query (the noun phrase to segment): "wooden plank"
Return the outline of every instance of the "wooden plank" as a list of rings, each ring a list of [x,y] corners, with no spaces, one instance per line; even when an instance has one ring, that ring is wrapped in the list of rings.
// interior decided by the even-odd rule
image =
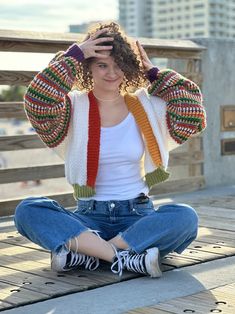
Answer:
[[[162,48],[154,47],[156,48],[148,48],[147,46],[143,45],[144,48],[150,58],[156,57],[159,58],[178,59],[196,59],[200,60],[202,58],[201,53],[198,52],[193,50],[183,51],[177,48],[175,50],[174,48],[170,49],[167,47],[166,49]]]
[[[30,248],[35,250],[39,250],[44,252],[48,252],[48,250],[43,249],[43,248],[27,239],[28,238],[24,237],[17,231],[12,218],[8,218],[10,219],[7,219],[8,225],[4,227],[3,227],[1,222],[2,222],[3,219],[0,219],[0,242],[7,243],[8,243],[15,246],[23,246],[27,248]]]
[[[199,215],[199,225],[204,227],[208,227],[218,229],[226,230],[231,231],[235,231],[235,219],[221,218],[218,219],[217,217],[210,217],[210,219],[208,219],[208,216]]]
[[[51,270],[49,263],[47,267],[43,265],[34,261],[22,261],[19,263],[13,262],[16,260],[9,257],[4,256],[4,262],[9,262],[9,265],[1,267],[4,269],[10,269],[12,272],[19,273],[23,272],[22,276],[28,276],[33,275],[37,276],[41,278],[47,282],[56,282],[58,281],[72,285],[71,290],[73,290],[75,285],[77,287],[77,291],[82,291],[87,289],[88,287],[91,288],[102,286],[110,283],[119,282],[120,278],[116,275],[110,272],[111,277],[109,276],[105,276],[102,271],[103,275],[99,275],[100,269],[96,271],[91,271],[87,273],[83,269],[79,269],[71,271],[64,273],[58,273]],[[124,280],[128,278],[134,278],[137,274],[130,273],[126,274],[126,271],[122,279]]]
[[[219,244],[220,245],[224,245],[232,247],[235,247],[235,232],[230,231],[222,230],[206,227],[199,227],[199,231],[198,233],[197,240],[209,243]]]
[[[174,265],[174,261],[178,261],[178,258],[187,260],[192,261],[191,264],[195,264],[197,263],[209,261],[225,257],[225,255],[211,252],[201,251],[200,251],[196,249],[190,249],[186,248],[181,254],[174,253],[170,253],[169,256],[169,257],[173,257],[172,259],[173,263],[169,265],[175,266],[178,267],[180,266],[177,264]],[[190,265],[190,264],[186,263],[185,265]]]
[[[204,262],[221,258],[226,257],[226,255],[222,253],[224,252],[222,251],[217,250],[219,251],[214,250],[213,252],[212,248],[210,251],[199,250],[199,249],[186,248],[181,255],[183,257],[191,258],[199,260],[200,262]],[[175,255],[178,253],[173,253],[171,254]]]
[[[13,86],[11,85],[17,86],[15,85],[25,86],[29,85],[33,78],[38,72],[34,71],[16,71],[12,70],[8,71],[9,70],[0,70],[0,85],[8,85]]]
[[[65,177],[64,170],[64,164],[58,163],[58,164],[29,167],[20,168],[4,169],[0,169],[0,184],[31,180],[37,180],[55,178]]]
[[[32,135],[23,135],[5,136],[1,136],[0,139],[0,151],[13,151],[17,150],[28,149],[45,148],[47,146],[39,139],[38,135],[34,134]]]
[[[55,52],[59,50],[65,50],[71,44],[75,42],[83,40],[85,34],[71,33],[61,33],[39,32],[22,31],[12,30],[0,30],[0,51],[11,51],[34,52]],[[143,38],[139,38],[140,43],[146,48],[151,49],[157,47],[158,49],[186,51],[196,53],[206,49],[205,47],[201,46],[190,40],[172,39],[171,40],[167,39]]]
[[[194,164],[191,163],[189,166],[189,176],[203,175],[203,168],[201,164],[199,170],[198,167]],[[194,141],[190,141],[188,145],[188,152],[193,151],[195,151],[197,149],[196,145],[198,144]],[[200,150],[201,152],[202,154],[202,149]]]
[[[174,152],[170,154],[169,161],[169,167],[181,165],[191,165],[200,164],[202,163],[204,159],[204,155],[202,151],[195,151],[191,150],[187,152]]]
[[[36,244],[30,241],[26,238],[20,235],[18,231],[14,230],[15,231],[9,231],[5,230],[2,232],[0,232],[0,241],[4,243],[8,243],[12,245],[21,246],[28,248],[29,248],[42,251],[47,252],[47,251]]]
[[[235,211],[234,209],[210,206],[205,206],[201,205],[199,206],[195,206],[195,208],[198,214],[203,217],[207,216],[211,217],[224,218],[226,217],[230,219],[230,218],[235,219]]]
[[[50,266],[50,253],[37,250],[34,250],[30,248],[29,248],[11,245],[11,244],[1,242],[0,246],[1,258],[0,262],[0,266],[9,266],[13,267],[16,264],[28,264],[32,265],[32,269],[40,267],[46,267]]]
[[[49,296],[55,296],[62,295],[66,293],[76,292],[78,287],[79,286],[69,283],[65,283],[58,279],[61,277],[54,278],[54,280],[48,279],[48,278],[35,275],[27,273],[23,271],[18,271],[13,269],[0,266],[0,281],[12,285],[16,285],[20,287],[24,287],[26,289],[30,291],[39,292],[43,291],[43,293]],[[88,286],[86,283],[83,288],[86,290]],[[11,302],[10,298],[8,301]]]
[[[159,313],[159,311],[167,311],[175,313],[195,313],[209,313],[213,312],[217,313],[220,312],[224,313],[231,314],[235,313],[235,307],[234,290],[235,286],[234,284],[228,285],[209,290],[210,291],[204,291],[187,296],[177,298],[163,302],[153,306],[141,308],[143,314],[146,308],[156,310],[151,313]]]
[[[13,118],[22,119],[26,119],[26,116],[23,105],[23,101],[21,102],[0,102],[0,114],[1,118]]]
[[[129,314],[157,314],[155,313],[160,314],[172,314],[176,312],[171,312],[163,310],[158,310],[158,313],[154,308],[148,307],[144,307],[142,308],[138,308],[124,313]]]
[[[203,197],[195,201],[195,200],[190,201],[190,203],[196,206],[197,205],[210,206],[215,207],[219,207],[226,208],[235,209],[235,196],[233,195],[229,196],[219,197],[215,197],[207,198]]]
[[[202,251],[219,254],[219,255],[223,255],[224,257],[228,256],[232,256],[235,255],[235,247],[225,246],[227,245],[211,244],[200,241],[193,241],[193,242],[188,248],[189,250],[193,249],[192,250]]]
[[[16,305],[28,304],[36,301],[43,300],[47,299],[48,298],[47,294],[43,293],[42,291],[40,292],[29,291],[29,290],[24,288],[17,285],[13,285],[6,283],[0,282],[0,300],[6,302]]]
[[[58,193],[56,194],[45,194],[44,196],[52,199],[57,201],[58,202],[64,207],[76,207],[76,202],[74,198],[72,193]],[[16,206],[23,200],[20,198],[16,198],[18,199],[14,199],[4,200],[0,201],[0,217],[2,217],[12,215],[14,214]],[[33,195],[36,196],[38,195]]]
[[[171,266],[175,268],[177,268],[189,266],[194,265],[200,263],[200,260],[198,259],[196,259],[190,256],[190,258],[182,256],[183,255],[176,254],[170,253],[172,254],[169,254],[162,259],[162,264],[164,265]]]
[[[194,136],[190,138],[187,142],[183,144],[183,146],[188,145],[187,150],[190,151],[191,149],[197,151],[202,151],[203,149],[203,139],[202,134],[200,134],[195,136]]]
[[[231,208],[235,209],[235,195],[230,196],[222,197],[211,199],[213,200],[210,200],[208,205],[215,207],[230,208],[231,210]],[[204,204],[206,205],[205,202]]]
[[[48,41],[40,42],[40,39],[32,41],[24,41],[26,42],[15,40],[13,39],[12,41],[4,40],[0,39],[0,51],[7,52],[20,52],[41,53],[55,53],[59,51],[64,51],[73,43],[77,41],[80,36],[77,34],[78,35],[77,40],[74,39],[73,41],[69,40],[61,40],[61,44],[60,42],[56,42],[53,40]]]
[[[157,185],[152,189],[150,195],[157,195],[181,192],[183,191],[186,192],[197,190],[203,188],[205,185],[205,180],[203,176],[200,176],[196,177],[190,177],[182,179],[164,182]]]
[[[6,302],[0,300],[0,311],[3,310],[10,309],[8,308],[12,308],[15,306],[13,304]]]
[[[64,43],[64,44],[68,43],[68,44],[72,43],[80,38],[81,39],[83,38],[84,34],[78,33],[72,33],[50,32],[43,32],[31,31],[17,30],[1,29],[0,32],[0,40],[4,42],[10,42],[15,40],[16,41],[24,43],[25,42],[30,42],[35,43],[37,42],[41,44],[50,42],[55,43]]]
[[[22,181],[33,180],[44,179],[65,177],[64,170],[64,164],[59,164],[47,165],[31,167],[13,168],[9,169],[0,169],[0,184],[10,183]],[[187,154],[183,153],[175,153],[171,155],[170,162],[170,166],[185,165],[188,163],[197,163],[201,162],[202,152],[192,152]]]
[[[39,262],[30,260],[19,260],[11,256],[7,256],[3,255],[4,262],[7,266],[3,267],[2,271],[5,276],[2,280],[12,283],[14,281],[18,280],[18,284],[22,285],[22,280],[26,280],[27,284],[31,282],[35,286],[30,286],[26,288],[37,291],[40,286],[46,284],[53,285],[54,291],[52,290],[50,295],[55,296],[59,294],[62,295],[67,292],[83,291],[88,289],[104,286],[108,284],[112,284],[120,281],[119,277],[111,272],[109,267],[103,270],[102,266],[96,271],[88,271],[81,269],[76,270],[64,273],[60,273],[54,272],[50,270],[49,265],[46,267]],[[141,276],[138,274],[124,271],[121,281],[122,280],[132,279]],[[66,285],[64,287],[67,291],[61,289],[60,282],[66,283],[70,285],[70,287]],[[15,280],[13,276],[14,273],[17,274]],[[0,275],[1,273],[1,267],[0,269]],[[5,272],[7,268],[7,273]],[[9,276],[5,275],[8,274]],[[34,277],[37,276],[38,278]]]

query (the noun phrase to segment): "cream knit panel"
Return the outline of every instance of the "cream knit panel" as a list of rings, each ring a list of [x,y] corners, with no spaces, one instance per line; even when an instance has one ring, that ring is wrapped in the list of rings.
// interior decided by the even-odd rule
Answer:
[[[70,184],[78,184],[81,186],[86,185],[87,179],[87,150],[88,146],[89,116],[89,110],[90,106],[88,97],[86,92],[81,93],[75,90],[73,92],[72,111],[70,136],[70,140],[67,151],[65,163],[65,174],[67,179]]]
[[[167,113],[167,104],[162,98],[155,96],[149,96],[149,98],[152,104],[152,106],[156,115],[159,126],[161,130],[162,134],[164,134],[164,140],[167,145],[166,145],[168,152],[169,152],[179,146],[180,144],[177,143],[171,136],[168,128],[167,125],[166,117]]]
[[[68,145],[70,141],[72,130],[72,124],[70,120],[68,131],[66,136],[62,142],[57,146],[53,148],[52,148],[59,157],[65,161],[66,156],[68,147]],[[73,105],[74,94],[73,92],[69,92],[68,95],[71,101],[72,107]]]

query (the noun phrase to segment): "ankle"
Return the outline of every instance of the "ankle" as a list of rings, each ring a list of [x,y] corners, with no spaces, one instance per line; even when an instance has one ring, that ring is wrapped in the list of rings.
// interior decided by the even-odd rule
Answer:
[[[110,263],[111,261],[112,265],[117,258],[118,254],[118,249],[117,248],[113,243],[109,242],[110,245],[113,251],[113,253]]]

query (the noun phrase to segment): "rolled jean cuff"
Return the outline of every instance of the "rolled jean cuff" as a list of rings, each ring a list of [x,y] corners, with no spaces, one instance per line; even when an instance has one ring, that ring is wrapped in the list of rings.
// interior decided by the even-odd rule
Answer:
[[[71,234],[61,243],[57,245],[54,249],[51,250],[52,252],[59,253],[63,247],[66,248],[66,245],[69,241],[70,240],[74,238],[79,236],[80,234],[89,230],[89,228],[85,227],[83,228],[82,228],[77,232],[71,235]]]
[[[144,250],[141,246],[140,248],[140,244],[139,246],[134,244],[134,243],[132,244],[130,239],[126,239],[125,232],[126,231],[122,232],[121,232],[118,234],[123,241],[128,245],[128,250],[133,251],[135,253],[139,254],[143,252]]]

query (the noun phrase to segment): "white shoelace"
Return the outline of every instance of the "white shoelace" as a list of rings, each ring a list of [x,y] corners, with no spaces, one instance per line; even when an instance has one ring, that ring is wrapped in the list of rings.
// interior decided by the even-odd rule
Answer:
[[[70,267],[78,266],[80,265],[84,265],[85,267],[85,269],[91,270],[95,270],[99,265],[99,259],[94,257],[89,256],[84,254],[78,253],[76,253],[72,251],[70,251],[71,256],[71,260],[69,264],[67,265]]]
[[[98,268],[99,264],[99,259],[95,257],[89,256],[78,252],[78,242],[77,238],[73,238],[75,239],[76,248],[76,252],[72,251],[71,248],[71,240],[69,240],[68,245],[68,249],[70,252],[71,256],[71,260],[68,266],[71,267],[82,265],[84,265],[86,270],[87,269],[90,270],[94,270]]]
[[[134,254],[126,257],[125,265],[127,269],[128,270],[140,273],[146,274],[146,270],[144,265],[145,265],[144,261],[145,257],[145,254]]]
[[[147,274],[144,264],[144,262],[145,254],[131,254],[129,250],[125,250],[118,252],[114,246],[112,244],[113,249],[114,249],[117,260],[113,263],[111,267],[111,271],[114,273],[119,274],[119,276],[122,276],[122,272],[125,267],[128,271],[129,271]],[[115,270],[115,267],[117,267],[117,270]]]

